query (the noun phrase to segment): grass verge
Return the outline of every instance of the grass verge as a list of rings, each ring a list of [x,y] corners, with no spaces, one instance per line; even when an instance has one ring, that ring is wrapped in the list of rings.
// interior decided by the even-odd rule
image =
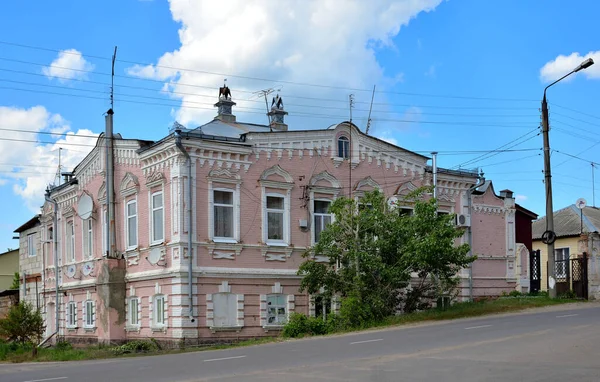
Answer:
[[[179,349],[146,351],[126,354],[118,354],[114,351],[114,347],[104,346],[92,346],[84,348],[73,348],[67,345],[53,348],[45,348],[37,349],[37,355],[31,345],[17,345],[0,341],[0,362],[35,362],[88,360],[147,355],[173,354],[187,352],[213,350],[249,346],[282,341],[279,336],[242,341],[234,344],[190,346]],[[494,300],[475,302],[458,303],[451,306],[446,310],[431,310],[392,317],[379,322],[371,323],[362,328],[337,331],[336,333],[342,333],[377,328],[404,325],[413,323],[456,319],[519,311],[530,308],[542,307],[577,302],[577,300],[563,299],[552,299],[545,297],[504,297]]]

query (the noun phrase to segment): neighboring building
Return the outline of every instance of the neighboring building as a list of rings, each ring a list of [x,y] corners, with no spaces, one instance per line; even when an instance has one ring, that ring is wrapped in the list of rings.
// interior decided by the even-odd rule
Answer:
[[[15,273],[19,272],[19,249],[9,250],[0,254],[0,292],[10,289],[14,279]]]
[[[42,292],[43,288],[43,272],[45,268],[44,257],[46,247],[41,239],[41,229],[40,215],[36,215],[18,228],[14,232],[19,234],[20,242],[17,260],[21,283],[19,291],[19,299],[30,303],[33,307],[43,310],[44,305]]]
[[[590,299],[600,299],[600,280],[599,253],[597,247],[600,242],[600,209],[595,207],[585,207],[581,210],[574,204],[554,212],[554,228],[557,238],[554,244],[555,258],[555,272],[558,283],[563,282],[568,278],[573,279],[573,260],[582,257],[585,251],[587,258],[588,294]],[[548,261],[547,245],[541,242],[542,235],[546,230],[546,218],[543,217],[533,223],[532,233],[533,243],[533,250],[540,250],[541,274],[541,290],[548,290],[548,271],[547,267]],[[573,288],[573,284],[566,286],[567,290]]]
[[[42,208],[40,232],[44,243],[44,296],[50,334],[55,329],[52,314],[59,303],[60,334],[72,341],[116,342],[150,336],[162,341],[213,341],[254,337],[278,332],[291,312],[314,313],[338,307],[336,300],[328,307],[298,289],[301,279],[296,273],[304,252],[318,240],[321,231],[332,219],[327,208],[337,196],[360,197],[366,191],[377,189],[400,202],[406,194],[423,185],[432,184],[432,175],[427,165],[429,158],[362,133],[352,122],[344,122],[319,130],[288,130],[280,97],[273,101],[270,126],[237,122],[227,87],[217,101],[218,114],[213,121],[192,130],[177,124],[173,133],[156,142],[114,137],[114,194],[116,238],[115,250],[107,250],[107,223],[106,142],[102,135],[93,149],[59,187],[51,188],[49,197],[58,203],[57,212],[49,201]],[[437,188],[440,212],[458,214],[458,225],[465,228],[465,235],[457,241],[466,243],[472,231],[473,253],[479,256],[473,267],[473,296],[494,295],[517,288],[515,224],[515,202],[510,190],[496,196],[489,180],[474,191],[469,209],[469,192],[482,180],[476,171],[439,170]],[[461,272],[460,297],[469,298],[469,271]],[[188,285],[189,245],[192,249],[192,290]],[[58,241],[58,264],[53,259],[52,236]],[[189,198],[188,155],[191,159],[191,204]],[[56,211],[59,226],[53,228],[52,217]],[[57,278],[60,288],[58,302],[54,290]],[[404,203],[402,208],[410,213],[412,205]],[[328,261],[317,256],[315,261]]]
[[[538,218],[538,215],[531,211],[517,204],[516,205],[516,215],[515,219],[517,250],[517,258],[516,262],[517,272],[520,276],[517,282],[517,290],[526,293],[531,291],[530,282],[531,275],[530,262],[530,254],[533,250],[532,229],[532,222]]]

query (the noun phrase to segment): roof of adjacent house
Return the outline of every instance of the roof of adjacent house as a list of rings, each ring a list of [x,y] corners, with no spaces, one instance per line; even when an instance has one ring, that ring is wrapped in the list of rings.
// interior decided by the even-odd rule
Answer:
[[[516,208],[518,212],[519,211],[529,216],[534,220],[538,218],[538,215],[534,212],[530,210],[525,208],[522,206],[518,204],[516,204]]]
[[[11,249],[5,252],[0,253],[0,257],[1,256],[17,253],[17,255],[19,251],[18,247],[17,249]]]
[[[583,232],[600,232],[600,209],[595,207],[586,207],[581,210],[577,208],[575,204],[554,212],[554,231],[558,237],[579,236],[582,232],[583,225]],[[534,240],[541,239],[543,232],[546,231],[546,217],[542,217],[532,223],[532,236]]]
[[[20,233],[34,227],[40,223],[40,215],[36,215],[28,221],[19,227],[14,231],[16,233]]]

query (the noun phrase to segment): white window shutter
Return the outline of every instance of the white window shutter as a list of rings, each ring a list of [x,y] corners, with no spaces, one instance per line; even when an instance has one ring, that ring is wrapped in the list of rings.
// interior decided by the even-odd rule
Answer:
[[[287,295],[287,319],[288,321],[292,312],[294,312],[295,308],[295,295],[291,294],[289,295]]]
[[[87,308],[85,300],[83,303],[82,301],[82,306],[83,326],[85,327],[87,324]]]
[[[260,298],[260,325],[262,326],[266,326],[267,322],[267,295],[261,293]]]
[[[165,328],[168,324],[168,316],[169,318],[168,309],[168,295],[165,294],[163,298],[164,298],[163,311],[163,321]]]
[[[142,309],[141,298],[137,298],[137,303],[138,317],[137,315],[138,320],[137,325],[141,326],[142,318]]]
[[[315,317],[316,313],[315,295],[310,295],[309,302],[309,317]]]
[[[95,301],[92,301],[92,318],[91,323],[92,321],[92,326],[94,326],[95,328],[96,310]]]
[[[206,313],[206,326],[209,327],[213,327],[214,325],[214,314],[213,295],[211,294],[207,294],[206,297],[207,312]]]

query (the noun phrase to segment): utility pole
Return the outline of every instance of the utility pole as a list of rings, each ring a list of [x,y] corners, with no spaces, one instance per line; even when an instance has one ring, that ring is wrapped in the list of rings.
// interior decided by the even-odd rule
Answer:
[[[107,111],[105,119],[106,127],[105,137],[106,143],[106,176],[107,198],[107,224],[106,251],[105,256],[109,258],[115,255],[116,251],[115,203],[114,202],[114,153],[113,130],[113,117],[114,113],[113,109],[114,105],[114,64],[116,59],[117,47],[115,47],[114,54],[112,58],[112,67],[111,90],[110,98],[111,108]]]
[[[544,178],[546,197],[546,230],[542,236],[542,241],[547,245],[548,267],[548,290],[550,298],[556,298],[555,260],[554,243],[556,239],[556,234],[554,231],[552,190],[550,157],[549,128],[549,123],[548,106],[546,96],[547,89],[570,75],[588,67],[595,63],[590,57],[573,70],[550,84],[544,90],[542,105],[542,127],[543,139],[544,161]]]

